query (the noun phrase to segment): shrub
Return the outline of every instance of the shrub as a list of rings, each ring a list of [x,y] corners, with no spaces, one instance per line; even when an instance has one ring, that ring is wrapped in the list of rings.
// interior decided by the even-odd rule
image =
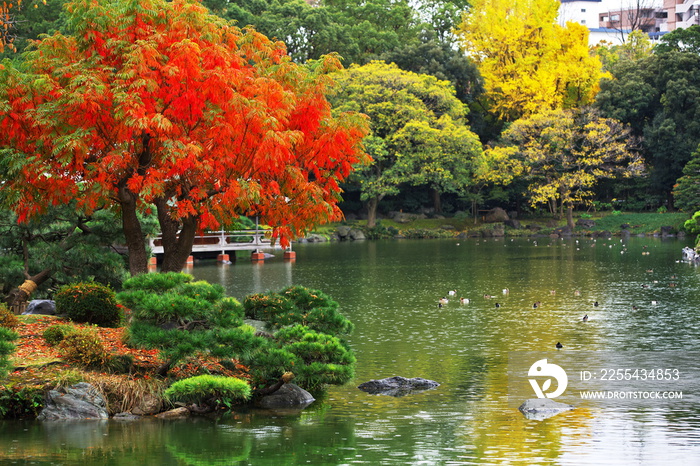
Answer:
[[[275,316],[288,310],[291,306],[290,301],[276,293],[268,293],[266,294],[260,293],[247,296],[243,304],[246,317],[260,320],[269,321],[271,317]]]
[[[172,402],[192,403],[213,406],[221,406],[230,407],[235,403],[249,399],[251,394],[251,389],[249,385],[246,381],[239,379],[230,377],[207,375],[201,375],[174,382],[165,392],[166,398]]]
[[[12,366],[9,357],[15,351],[15,346],[12,342],[19,338],[18,334],[12,330],[4,327],[0,327],[0,377],[4,377],[10,370]]]
[[[19,324],[19,320],[7,307],[3,302],[0,306],[0,327],[11,329],[16,328]]]
[[[76,329],[75,331],[65,336],[63,340],[58,346],[61,357],[68,362],[80,365],[84,367],[101,367],[108,361],[109,356],[103,344],[99,338],[96,331],[89,329]]]
[[[353,324],[338,311],[338,303],[334,301],[326,294],[318,290],[314,290],[299,286],[295,286],[284,289],[279,293],[257,294],[248,296],[244,302],[245,314],[249,317],[265,321],[270,326],[277,329],[288,325],[301,324],[317,331],[332,334],[350,334],[354,328]]]
[[[47,344],[51,346],[55,346],[61,343],[67,335],[77,330],[74,326],[67,324],[57,324],[49,327],[43,332],[43,337]]]
[[[66,285],[60,288],[54,297],[56,305],[57,312],[66,314],[67,317],[74,321],[94,324],[104,327],[118,327],[123,320],[123,312],[117,305],[115,294],[111,287],[92,282],[81,283]]]
[[[181,295],[196,299],[203,299],[210,302],[214,302],[223,298],[224,294],[224,290],[222,286],[217,284],[211,284],[205,281],[196,281],[198,282],[184,283],[176,287],[173,291]]]
[[[5,386],[0,389],[0,418],[5,419],[22,419],[24,418],[31,419],[35,418],[44,406],[44,386],[9,387]]]
[[[194,278],[192,275],[174,272],[169,272],[165,273],[148,273],[137,275],[125,281],[122,285],[123,290],[143,290],[158,293],[163,293],[185,283],[193,282]]]
[[[302,325],[296,325],[279,330],[275,335],[274,340],[268,340],[265,346],[242,361],[248,366],[252,379],[252,384],[257,387],[263,387],[278,380],[285,372],[290,371],[296,375],[295,383],[306,389],[313,389],[326,384],[342,384],[348,382],[354,375],[354,367],[356,360],[352,352],[339,338],[312,330]]]

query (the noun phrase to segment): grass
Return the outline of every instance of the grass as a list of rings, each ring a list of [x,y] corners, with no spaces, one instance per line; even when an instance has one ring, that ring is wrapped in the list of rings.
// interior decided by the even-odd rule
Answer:
[[[595,227],[584,229],[577,226],[576,232],[583,232],[610,231],[614,233],[619,232],[622,224],[630,224],[628,230],[633,234],[652,234],[659,233],[662,226],[671,226],[674,232],[682,231],[684,222],[691,217],[686,213],[664,213],[600,212],[591,214],[591,220],[595,221]],[[400,231],[417,230],[441,230],[446,225],[451,225],[455,234],[488,228],[490,224],[485,224],[480,221],[474,222],[474,218],[417,219],[406,223],[399,223],[389,219],[380,219],[377,224],[387,228],[392,227]],[[567,220],[548,217],[539,217],[530,216],[519,219],[524,229],[525,225],[536,225],[544,229],[539,233],[545,233],[555,228],[565,226]],[[366,220],[358,220],[321,226],[313,232],[330,236],[340,224],[361,228],[366,228]],[[508,229],[506,234],[510,236],[523,236],[529,234],[528,230],[516,230]],[[583,212],[575,212],[574,221],[582,218]]]
[[[590,231],[619,231],[622,224],[630,224],[629,231],[634,234],[651,234],[660,232],[662,226],[671,226],[674,231],[681,231],[685,221],[691,217],[686,213],[621,213],[619,214],[608,214],[602,217],[592,217],[596,224]]]

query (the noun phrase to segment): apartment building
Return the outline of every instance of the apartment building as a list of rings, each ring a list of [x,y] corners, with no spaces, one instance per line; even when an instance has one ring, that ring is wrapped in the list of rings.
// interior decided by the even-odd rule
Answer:
[[[559,22],[563,25],[567,22],[575,22],[586,26],[589,30],[589,44],[594,45],[603,41],[620,44],[631,30],[640,30],[648,34],[653,40],[666,33],[678,28],[686,28],[692,25],[700,24],[700,0],[561,0],[561,5],[559,11]]]

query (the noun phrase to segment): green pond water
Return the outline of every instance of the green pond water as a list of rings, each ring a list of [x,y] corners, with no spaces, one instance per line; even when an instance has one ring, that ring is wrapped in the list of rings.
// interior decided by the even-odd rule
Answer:
[[[222,284],[230,295],[240,299],[252,293],[299,285],[323,290],[340,303],[341,310],[357,326],[348,341],[357,356],[356,379],[344,386],[332,388],[304,411],[281,412],[244,409],[215,420],[202,418],[171,422],[151,420],[58,423],[0,422],[0,464],[288,465],[301,464],[331,465],[588,464],[700,464],[700,319],[700,269],[679,261],[685,241],[638,238],[625,239],[538,239],[386,241],[295,245],[298,260],[286,263],[280,256],[255,265],[242,256],[232,266],[201,261],[188,271],[200,279]],[[577,400],[572,390],[556,400],[573,404],[576,409],[542,420],[529,419],[517,410],[521,394],[514,395],[510,377],[514,372],[526,377],[531,353],[572,359],[581,364],[603,360],[615,370],[616,357],[645,369],[678,369],[681,376],[677,384],[665,383],[664,388],[683,390],[683,400],[615,402],[607,403]],[[441,383],[438,388],[399,397],[367,394],[355,388],[362,382],[396,375],[427,378]],[[512,367],[513,355],[526,354],[527,368]],[[437,301],[450,290],[457,291],[441,309]],[[459,304],[459,296],[470,298],[470,304]],[[636,380],[635,391],[649,381]]]

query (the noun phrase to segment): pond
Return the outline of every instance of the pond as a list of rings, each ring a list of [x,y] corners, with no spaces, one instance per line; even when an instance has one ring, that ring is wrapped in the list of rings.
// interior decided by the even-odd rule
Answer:
[[[199,261],[188,271],[200,279],[223,284],[229,295],[241,299],[252,293],[279,289],[294,284],[323,290],[340,303],[340,309],[356,326],[348,342],[357,356],[356,379],[344,386],[335,387],[302,412],[238,411],[214,420],[71,423],[0,422],[3,463],[62,464],[135,464],[370,465],[553,464],[700,464],[700,369],[700,269],[678,261],[686,241],[649,238],[577,239],[531,239],[408,240],[294,245],[298,260],[286,263],[280,256],[255,264],[242,257],[232,266]],[[528,419],[517,408],[519,403],[536,395],[521,393],[514,380],[528,377],[528,367],[542,356],[567,368],[570,389],[556,400],[574,405],[576,409],[542,420]],[[366,394],[355,387],[362,382],[396,375],[427,378],[441,383],[438,388],[398,397]],[[628,399],[607,401],[583,400],[575,389],[584,383],[583,369],[598,375],[596,389],[626,391]],[[666,391],[682,392],[682,399],[633,399],[629,393]],[[601,381],[601,371],[623,369],[622,380]],[[661,368],[657,381],[646,376]],[[450,301],[439,308],[438,300],[444,296]],[[459,303],[459,296],[471,299],[467,305]]]

